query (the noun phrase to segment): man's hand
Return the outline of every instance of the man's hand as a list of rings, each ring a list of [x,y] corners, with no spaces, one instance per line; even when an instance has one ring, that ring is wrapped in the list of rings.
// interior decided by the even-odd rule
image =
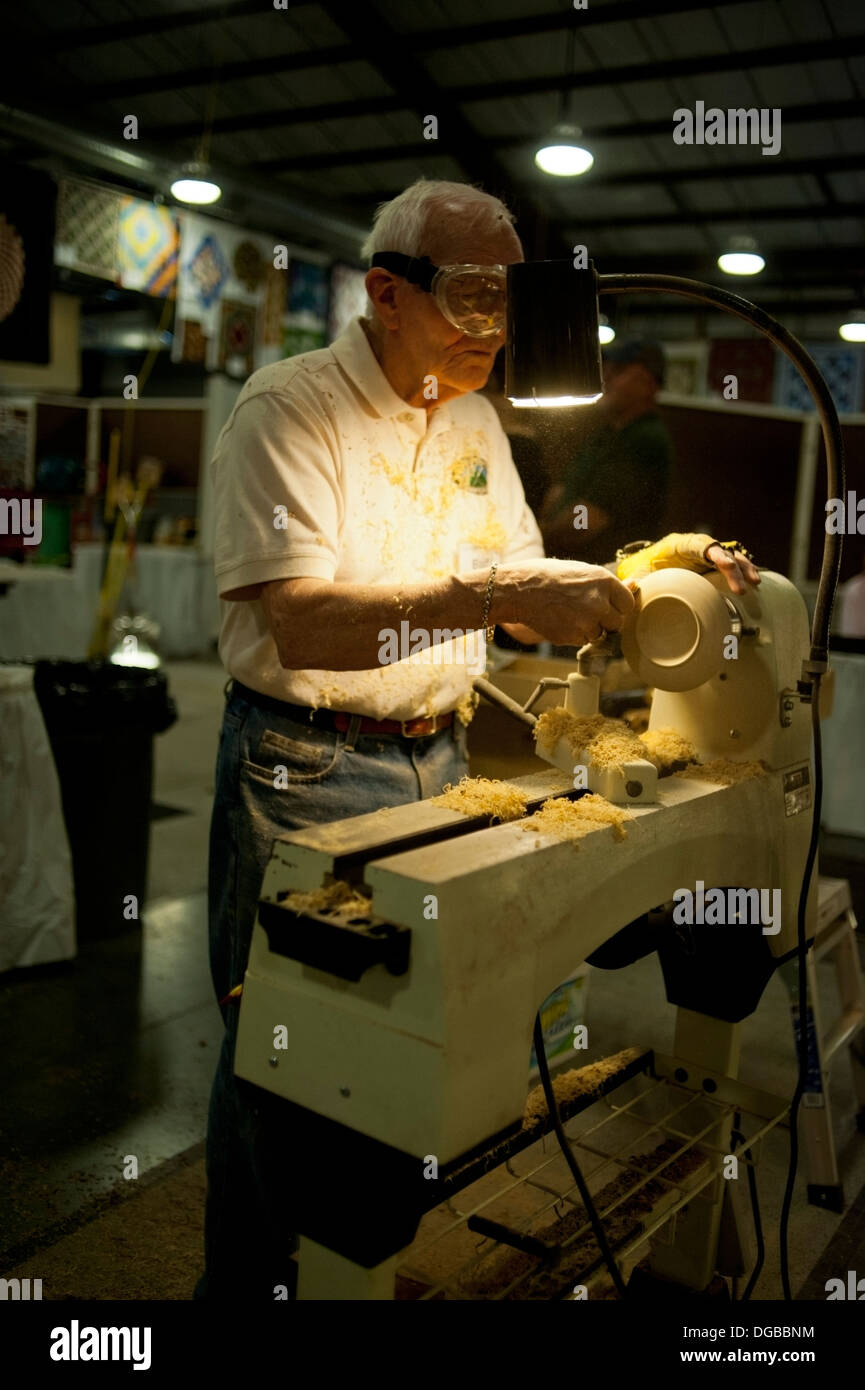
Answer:
[[[602,637],[603,632],[619,631],[635,603],[630,590],[602,566],[551,559],[540,559],[500,566],[496,576],[493,607],[503,614],[495,621],[521,624],[554,644],[579,646]]]
[[[746,593],[747,584],[759,585],[761,581],[758,570],[745,554],[740,551],[731,552],[722,548],[718,543],[706,549],[705,558],[724,576],[731,591],[736,594]]]

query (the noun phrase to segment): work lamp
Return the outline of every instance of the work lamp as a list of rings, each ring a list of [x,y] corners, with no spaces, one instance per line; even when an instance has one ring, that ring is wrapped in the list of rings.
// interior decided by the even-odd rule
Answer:
[[[817,366],[800,342],[780,323],[757,306],[724,288],[681,277],[658,274],[598,274],[590,260],[580,269],[571,259],[521,262],[507,267],[507,332],[505,394],[515,406],[546,407],[591,404],[603,393],[597,298],[601,294],[660,292],[694,299],[735,315],[764,335],[796,365],[814,401],[822,429],[826,457],[828,498],[845,496],[844,450],[839,418],[829,389]],[[803,684],[817,687],[827,664],[831,611],[841,563],[841,536],[827,532],[824,539],[823,558],[813,617],[810,660],[803,664]]]

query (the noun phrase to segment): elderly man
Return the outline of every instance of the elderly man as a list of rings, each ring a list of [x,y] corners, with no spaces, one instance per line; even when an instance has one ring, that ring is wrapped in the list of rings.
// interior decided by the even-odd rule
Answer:
[[[478,394],[504,341],[504,267],[523,258],[510,213],[498,200],[464,184],[419,181],[379,210],[367,245],[369,311],[328,348],[265,367],[247,381],[215,450],[216,569],[223,610],[220,652],[231,679],[218,758],[209,889],[211,967],[227,1030],[212,1094],[208,1139],[207,1268],[198,1296],[274,1298],[274,1289],[293,1288],[290,1108],[233,1076],[237,1005],[225,996],[243,980],[262,877],[274,837],[292,829],[432,796],[464,774],[477,634],[498,623],[520,640],[579,644],[620,628],[634,601],[628,588],[602,567],[547,559],[493,407]],[[722,556],[736,586],[743,582],[734,558]]]

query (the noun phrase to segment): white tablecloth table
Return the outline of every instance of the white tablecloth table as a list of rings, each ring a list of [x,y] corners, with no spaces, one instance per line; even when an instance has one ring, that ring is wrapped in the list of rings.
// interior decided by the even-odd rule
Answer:
[[[65,960],[76,955],[75,902],[71,857],[63,815],[59,781],[39,703],[33,688],[33,669],[25,666],[0,666],[0,905],[0,972],[15,968]]]
[[[35,658],[85,659],[96,615],[104,552],[101,543],[77,545],[71,571],[49,566],[24,566],[25,576],[15,575],[22,567],[3,565],[0,581],[13,580],[4,597],[0,598],[0,659],[8,661]],[[135,581],[128,581],[126,595],[133,597],[136,609],[156,621],[160,627],[159,651],[163,658],[184,658],[208,653],[218,627],[218,607],[211,559],[194,547],[165,547],[144,545],[137,548]]]

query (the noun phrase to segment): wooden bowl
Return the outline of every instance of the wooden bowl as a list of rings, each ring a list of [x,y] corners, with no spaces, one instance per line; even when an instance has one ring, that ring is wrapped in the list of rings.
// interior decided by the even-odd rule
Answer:
[[[731,615],[722,595],[706,577],[689,570],[672,568],[657,571],[640,579],[635,607],[622,632],[622,652],[634,672],[649,685],[668,691],[692,690],[717,675],[723,664],[723,643],[731,628]]]

